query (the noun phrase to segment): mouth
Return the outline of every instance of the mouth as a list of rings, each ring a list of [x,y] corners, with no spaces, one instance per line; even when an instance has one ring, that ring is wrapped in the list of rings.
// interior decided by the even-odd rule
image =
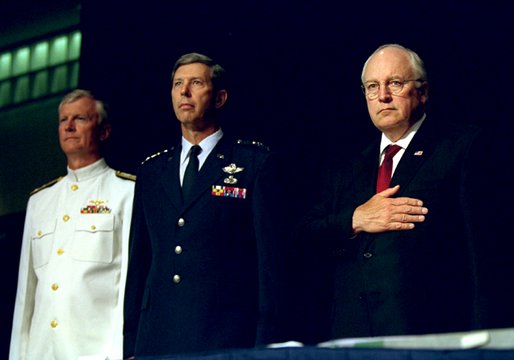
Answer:
[[[186,110],[192,109],[195,107],[191,104],[187,103],[183,103],[179,105],[179,109]]]
[[[380,114],[384,112],[390,111],[394,111],[396,109],[392,108],[383,108],[385,109],[380,109],[377,114]]]

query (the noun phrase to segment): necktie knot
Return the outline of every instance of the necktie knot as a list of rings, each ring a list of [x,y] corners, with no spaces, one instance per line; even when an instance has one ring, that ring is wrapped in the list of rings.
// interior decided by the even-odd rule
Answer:
[[[398,152],[402,148],[398,145],[392,144],[393,145],[388,145],[385,150],[385,151],[384,162],[385,160],[386,159],[392,159]]]
[[[202,150],[200,146],[198,145],[193,145],[190,150],[190,160],[193,157],[197,157],[201,152]]]

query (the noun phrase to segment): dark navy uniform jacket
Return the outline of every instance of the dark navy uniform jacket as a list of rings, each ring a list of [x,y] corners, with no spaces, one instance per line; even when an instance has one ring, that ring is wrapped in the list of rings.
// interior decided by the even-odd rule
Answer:
[[[224,136],[209,155],[201,169],[190,200],[183,203],[179,178],[180,146],[169,150],[143,163],[139,170],[136,186],[131,235],[129,268],[125,299],[124,356],[161,355],[184,352],[194,352],[227,348],[249,347],[283,340],[282,301],[285,261],[283,257],[285,243],[282,233],[281,183],[273,155],[263,145],[227,140]]]

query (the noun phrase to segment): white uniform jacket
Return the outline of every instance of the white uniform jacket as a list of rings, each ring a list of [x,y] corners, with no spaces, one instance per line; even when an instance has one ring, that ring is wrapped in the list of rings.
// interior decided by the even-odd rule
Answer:
[[[93,164],[75,171],[68,168],[68,174],[51,186],[39,191],[30,197],[26,213],[10,350],[10,360],[33,359],[122,359],[123,302],[128,254],[128,241],[133,200],[134,182],[107,166],[105,160],[101,159]]]

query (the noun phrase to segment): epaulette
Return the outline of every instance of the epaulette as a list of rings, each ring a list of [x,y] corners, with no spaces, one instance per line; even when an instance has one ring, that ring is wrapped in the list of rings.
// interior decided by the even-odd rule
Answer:
[[[64,177],[62,176],[61,176],[35,189],[30,192],[30,196],[31,196],[39,192],[40,191],[52,186],[62,179]]]
[[[168,149],[164,149],[166,150],[161,151],[147,157],[141,164],[144,164],[150,160],[154,159],[158,157],[163,154],[167,153],[168,151]]]
[[[237,144],[254,146],[264,150],[266,151],[270,151],[270,149],[268,146],[261,142],[256,141],[252,141],[242,140],[240,139],[236,141]]]
[[[136,176],[131,174],[120,171],[116,171],[115,173],[117,177],[119,177],[123,179],[134,181],[136,181]]]

